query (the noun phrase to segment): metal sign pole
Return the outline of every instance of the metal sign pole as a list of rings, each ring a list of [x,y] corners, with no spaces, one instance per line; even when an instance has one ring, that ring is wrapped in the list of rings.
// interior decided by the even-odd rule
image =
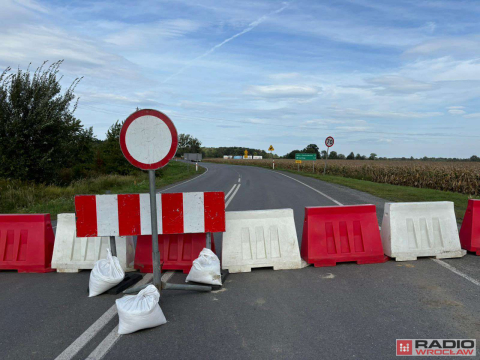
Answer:
[[[155,170],[149,170],[149,177],[150,199],[151,219],[152,241],[152,252],[153,274],[153,283],[160,293],[161,287],[161,269],[160,256],[158,244],[157,210],[156,199]]]
[[[211,234],[209,231],[206,235],[206,248],[210,249],[211,251]]]
[[[115,236],[110,236],[110,247],[112,255],[113,256],[117,256],[116,245],[116,241]]]
[[[327,151],[325,160],[324,175],[326,174],[327,162],[329,151],[329,147],[327,147]]]
[[[315,171],[315,160],[313,160],[313,174]]]

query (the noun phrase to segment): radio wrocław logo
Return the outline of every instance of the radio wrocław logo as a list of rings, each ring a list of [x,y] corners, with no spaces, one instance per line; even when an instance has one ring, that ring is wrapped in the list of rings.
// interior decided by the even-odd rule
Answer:
[[[400,339],[402,340],[396,339],[396,355],[399,356],[476,356],[476,339]]]

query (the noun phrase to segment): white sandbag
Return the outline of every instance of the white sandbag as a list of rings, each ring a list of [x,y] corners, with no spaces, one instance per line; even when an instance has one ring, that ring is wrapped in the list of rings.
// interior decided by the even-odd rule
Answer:
[[[119,317],[119,321],[118,334],[128,334],[143,329],[150,328],[165,324],[167,321],[158,303],[160,295],[155,286],[150,285],[135,295],[127,295],[120,299],[116,300],[116,304]]]
[[[210,249],[204,248],[199,255],[199,257],[193,261],[193,265],[186,279],[186,283],[190,281],[212,285],[222,285],[220,265],[220,262],[217,256]]]
[[[117,285],[124,279],[125,274],[123,270],[117,257],[112,256],[110,249],[107,249],[107,258],[96,261],[95,265],[90,274],[89,287],[89,297],[96,296],[103,293],[108,290]]]

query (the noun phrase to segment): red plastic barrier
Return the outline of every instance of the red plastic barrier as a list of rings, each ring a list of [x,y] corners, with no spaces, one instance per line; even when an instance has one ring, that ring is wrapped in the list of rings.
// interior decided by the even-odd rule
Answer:
[[[18,215],[0,215],[0,270],[16,270],[22,273],[42,273],[54,271],[51,267],[51,262],[55,238],[49,214],[32,214]]]
[[[376,213],[376,205],[358,205],[354,206],[320,207],[306,207],[301,249],[301,256],[310,264],[314,264],[315,267],[328,266],[335,266],[337,262],[357,262],[357,264],[364,264],[381,263],[387,261],[388,257],[384,255]]]
[[[476,255],[480,255],[480,200],[476,200],[470,199],[468,203],[467,209],[465,214],[460,232],[460,240],[462,248],[472,252],[476,252]]]
[[[159,243],[159,247],[162,265],[162,270],[181,270],[185,273],[189,273],[194,260],[198,257],[202,249],[206,247],[206,233],[189,233],[185,234],[158,235]],[[134,267],[144,273],[153,273],[152,258],[152,235],[139,235],[137,238]],[[214,238],[212,233],[211,241],[212,251],[215,252]]]

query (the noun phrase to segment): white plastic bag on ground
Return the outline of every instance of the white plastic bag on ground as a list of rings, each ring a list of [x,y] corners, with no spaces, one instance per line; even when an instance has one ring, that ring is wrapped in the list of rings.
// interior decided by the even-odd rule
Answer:
[[[193,265],[186,279],[187,282],[190,281],[212,285],[222,285],[220,265],[220,262],[217,256],[210,249],[204,248],[199,255],[199,257],[193,261]]]
[[[95,265],[90,274],[89,287],[89,297],[96,296],[103,293],[108,290],[117,285],[124,279],[125,274],[123,270],[117,257],[112,256],[110,249],[107,249],[107,258],[96,261]]]
[[[118,334],[128,334],[143,329],[154,327],[165,324],[167,321],[158,303],[160,295],[155,286],[150,285],[143,289],[136,295],[127,295],[120,299],[116,300],[116,304],[119,317],[119,321]]]

